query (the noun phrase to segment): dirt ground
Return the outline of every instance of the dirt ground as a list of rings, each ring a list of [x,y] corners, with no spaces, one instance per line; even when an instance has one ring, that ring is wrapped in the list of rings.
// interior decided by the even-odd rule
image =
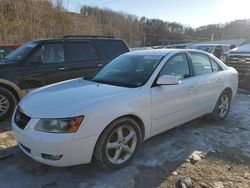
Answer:
[[[34,161],[21,152],[19,148],[16,146],[15,139],[8,122],[0,122],[0,152],[12,152],[10,156],[0,159],[0,187],[16,187],[21,188],[34,187],[43,188],[66,187],[93,187],[116,188],[138,187],[149,188],[153,187],[170,188],[178,187],[178,181],[182,176],[186,176],[191,179],[193,187],[202,188],[250,188],[250,92],[245,90],[241,90],[232,103],[231,110],[227,119],[221,123],[214,122],[205,118],[198,119],[154,137],[148,140],[144,143],[135,159],[129,166],[117,171],[104,171],[98,168],[95,164],[85,165],[63,168],[47,166]],[[201,154],[198,158],[193,156],[197,154]]]

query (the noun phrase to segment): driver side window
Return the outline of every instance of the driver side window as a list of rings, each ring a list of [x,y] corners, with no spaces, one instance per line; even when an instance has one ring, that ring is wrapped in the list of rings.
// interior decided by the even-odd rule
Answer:
[[[48,64],[53,63],[63,63],[64,61],[64,53],[63,44],[61,43],[52,43],[50,44],[46,44],[42,46],[31,56],[30,61],[32,62]],[[39,58],[41,62],[37,62],[35,61],[39,61]]]
[[[180,80],[190,77],[189,65],[188,62],[186,54],[183,53],[181,54],[176,55],[168,60],[163,68],[160,73],[160,76],[165,75],[171,75],[175,76]]]

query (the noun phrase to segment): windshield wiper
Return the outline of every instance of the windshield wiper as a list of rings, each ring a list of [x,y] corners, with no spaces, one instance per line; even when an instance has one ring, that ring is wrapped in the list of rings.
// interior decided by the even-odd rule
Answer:
[[[95,79],[91,79],[88,81],[91,81],[104,84],[113,85],[123,87],[128,87],[131,88],[136,87],[138,86],[130,84],[118,82],[107,80]]]

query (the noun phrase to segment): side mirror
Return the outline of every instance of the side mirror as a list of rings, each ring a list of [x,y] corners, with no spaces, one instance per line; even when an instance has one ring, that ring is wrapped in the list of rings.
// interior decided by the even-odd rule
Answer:
[[[36,65],[42,64],[43,61],[41,56],[35,56],[31,58],[30,61],[31,64]]]
[[[178,85],[179,83],[179,81],[176,76],[168,75],[163,75],[159,77],[157,81],[157,85]]]

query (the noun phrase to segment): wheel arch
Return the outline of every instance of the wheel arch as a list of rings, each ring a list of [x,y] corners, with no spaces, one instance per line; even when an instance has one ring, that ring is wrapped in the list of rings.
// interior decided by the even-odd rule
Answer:
[[[103,133],[113,122],[119,120],[117,119],[126,118],[130,118],[137,122],[141,131],[142,136],[142,140],[144,140],[145,136],[145,127],[143,122],[140,117],[137,116],[133,114],[125,114],[127,115],[123,115],[118,117],[114,119],[109,123],[108,124],[102,131],[102,133],[101,131],[99,138]]]
[[[222,93],[226,91],[227,92],[229,93],[231,99],[233,95],[233,91],[232,88],[228,87],[226,88],[222,91]]]
[[[118,120],[122,118],[130,118],[137,122],[141,131],[142,140],[141,138],[142,142],[143,141],[145,137],[145,127],[143,122],[140,117],[137,116],[133,114],[125,114],[127,115],[123,115],[116,118],[111,121],[101,132],[98,137],[96,141],[95,146],[93,150],[92,159],[93,161],[94,153],[95,149],[96,151],[97,144],[102,135],[104,134],[105,130],[109,128],[109,127],[113,122]]]
[[[121,118],[126,117],[130,118],[137,122],[141,131],[142,141],[144,140],[145,136],[145,127],[143,121],[138,116],[130,114],[126,115],[125,115],[118,118],[117,119]]]
[[[8,90],[12,93],[13,93],[16,99],[16,100],[20,100],[21,98],[21,97],[18,92],[19,90],[20,92],[20,88],[15,84],[9,81],[0,79],[0,87],[2,87]]]

